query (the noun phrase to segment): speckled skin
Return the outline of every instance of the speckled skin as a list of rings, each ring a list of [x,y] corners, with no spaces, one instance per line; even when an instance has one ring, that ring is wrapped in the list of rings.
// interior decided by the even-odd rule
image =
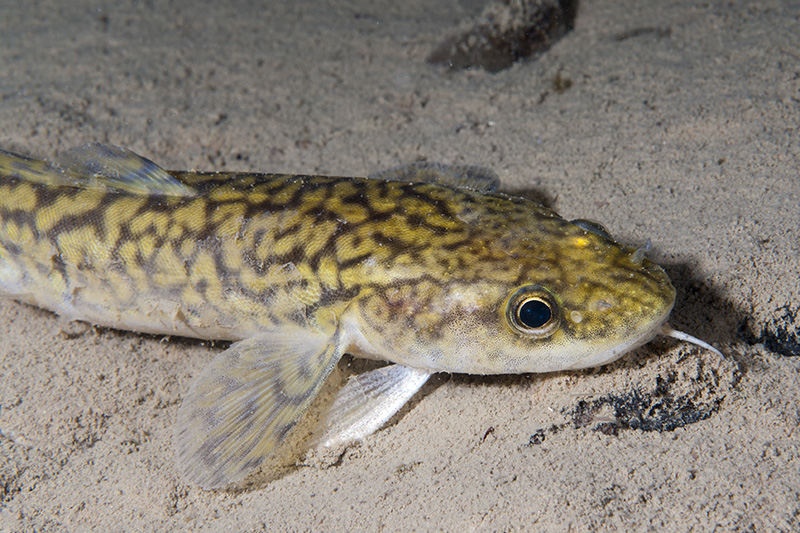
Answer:
[[[524,199],[443,186],[361,178],[229,173],[171,173],[195,192],[193,197],[143,195],[98,187],[58,186],[29,179],[25,166],[5,155],[0,168],[0,288],[16,297],[75,319],[138,331],[237,341],[288,321],[329,332],[347,308],[378,355],[405,364],[450,372],[493,373],[544,371],[564,368],[545,354],[553,350],[590,351],[594,345],[618,343],[654,318],[666,317],[675,294],[664,272],[648,260],[634,258],[634,251],[563,220],[552,211]],[[549,339],[528,340],[507,325],[502,307],[515,288],[533,283],[548,288],[563,308],[561,328]]]
[[[627,248],[561,219],[553,211],[523,199],[444,186],[372,179],[285,175],[170,173],[194,192],[193,197],[145,195],[111,189],[36,182],[30,170],[42,162],[22,163],[5,154],[0,164],[0,290],[74,319],[137,331],[215,339],[239,340],[290,321],[329,332],[347,309],[378,356],[404,364],[437,370],[486,374],[559,370],[565,365],[547,353],[590,352],[597,347],[621,343],[654,320],[666,319],[675,294],[662,269]],[[549,339],[528,339],[508,325],[504,313],[505,301],[516,288],[535,283],[548,289],[561,304],[561,328]]]
[[[184,470],[209,487],[238,479],[283,439],[344,350],[422,370],[487,374],[555,371],[604,364],[654,337],[669,315],[676,294],[664,271],[637,251],[563,219],[552,211],[522,198],[442,184],[418,182],[415,170],[385,175],[388,179],[237,173],[166,172],[136,155],[116,152],[66,168],[0,152],[0,291],[73,319],[137,331],[212,339],[247,340],[266,334],[322,339],[285,356],[294,366],[273,361],[268,371],[281,377],[268,383],[269,393],[259,398],[277,413],[262,430],[247,414],[256,410],[237,389],[248,387],[249,375],[236,365],[256,365],[265,344],[235,345],[229,358],[208,368],[188,395],[179,440],[186,441]],[[512,322],[515,293],[533,288],[553,306],[552,327],[545,334],[525,332]],[[226,445],[249,439],[245,450]],[[217,373],[226,375],[226,386],[218,384]],[[210,468],[211,474],[194,474],[198,468]]]

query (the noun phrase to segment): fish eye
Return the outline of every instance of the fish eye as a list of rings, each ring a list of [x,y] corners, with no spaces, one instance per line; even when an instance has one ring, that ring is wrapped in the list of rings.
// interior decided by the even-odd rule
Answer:
[[[560,324],[560,317],[556,300],[550,292],[538,285],[531,285],[518,289],[509,299],[506,311],[507,319],[514,329],[527,336],[532,336],[540,338],[547,337],[553,334]]]
[[[546,324],[551,320],[552,313],[548,304],[541,300],[532,298],[522,302],[517,309],[517,318],[520,324],[532,329],[540,328]]]

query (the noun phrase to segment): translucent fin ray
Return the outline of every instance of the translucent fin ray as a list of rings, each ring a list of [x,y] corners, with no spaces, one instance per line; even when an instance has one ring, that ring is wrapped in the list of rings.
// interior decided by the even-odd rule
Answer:
[[[491,170],[482,167],[462,165],[448,165],[432,162],[419,162],[400,166],[371,174],[369,178],[391,181],[400,181],[430,183],[468,189],[483,192],[491,192],[496,191],[500,183],[498,176]]]
[[[102,186],[134,194],[146,194],[164,196],[192,197],[196,192],[189,186],[183,183],[153,162],[126,149],[107,144],[93,143],[70,149],[60,156],[54,164],[54,167],[60,167],[77,182],[86,186]]]
[[[76,178],[61,168],[46,161],[16,154],[11,152],[0,150],[0,175],[5,175],[14,177],[24,181],[38,184],[56,186],[76,186]]]
[[[343,353],[343,348],[335,341],[309,331],[282,328],[279,332],[235,343],[211,362],[193,382],[179,410],[175,428],[175,454],[177,470],[184,480],[206,489],[219,488],[241,481],[271,455],[288,434],[306,410]]]
[[[323,417],[323,423],[326,427],[320,435],[315,436],[311,443],[312,447],[317,445],[332,446],[360,440],[379,429],[420,389],[432,374],[428,371],[414,369],[397,364],[393,364],[350,378],[346,385],[338,392],[336,398]]]

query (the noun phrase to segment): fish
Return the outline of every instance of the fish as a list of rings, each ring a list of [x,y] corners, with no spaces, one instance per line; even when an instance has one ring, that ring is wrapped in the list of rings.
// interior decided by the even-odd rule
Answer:
[[[238,172],[168,171],[127,149],[96,143],[71,149],[51,161],[0,151],[0,294],[78,321],[137,332],[234,342],[195,376],[179,407],[174,432],[175,468],[183,482],[208,490],[234,486],[258,470],[286,439],[345,352],[389,364],[350,378],[330,404],[317,440],[326,447],[351,442],[377,431],[437,372],[487,375],[553,372],[607,365],[659,335],[671,336],[719,353],[713,346],[667,325],[677,294],[665,271],[646,257],[645,250],[617,243],[603,226],[590,220],[565,220],[550,209],[529,200],[498,192],[499,176],[483,167],[417,162],[361,178]]]

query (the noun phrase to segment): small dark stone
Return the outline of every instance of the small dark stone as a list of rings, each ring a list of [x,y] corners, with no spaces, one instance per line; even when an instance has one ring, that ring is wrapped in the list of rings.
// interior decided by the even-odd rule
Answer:
[[[578,4],[578,0],[503,0],[490,3],[473,25],[457,35],[445,39],[428,57],[428,62],[447,66],[452,69],[465,69],[479,67],[493,73],[508,68],[516,61],[542,53],[573,28]]]
[[[539,430],[530,436],[529,442],[529,446],[542,444],[545,440],[546,436],[543,430]]]
[[[762,328],[761,335],[756,339],[763,344],[771,351],[789,357],[800,356],[800,326],[798,326],[798,314],[800,307],[792,309],[789,304],[775,310],[776,317]]]

